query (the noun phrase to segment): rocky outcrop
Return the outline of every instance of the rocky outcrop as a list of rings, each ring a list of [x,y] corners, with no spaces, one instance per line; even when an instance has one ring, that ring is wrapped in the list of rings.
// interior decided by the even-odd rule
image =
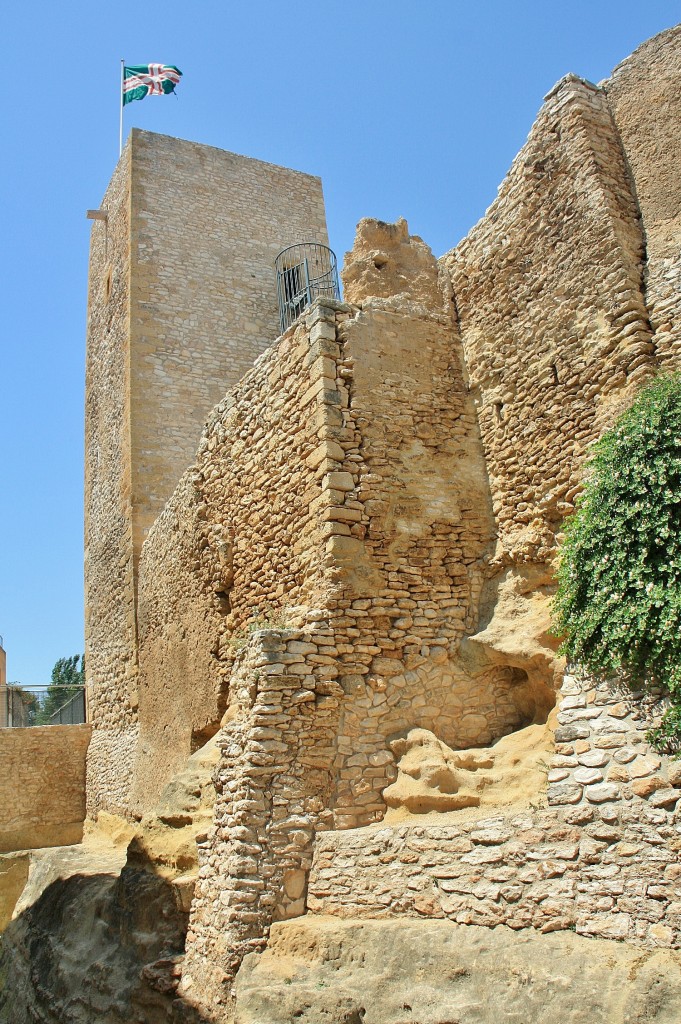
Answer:
[[[216,741],[209,741],[167,785],[154,812],[146,815],[138,826],[101,811],[96,825],[89,823],[83,844],[0,857],[0,927],[7,925],[0,941],[0,1023],[13,1024],[200,1024],[201,1017],[177,996],[188,918],[198,866],[196,841],[209,829],[215,795],[211,777],[217,758]]]
[[[33,852],[28,883],[0,942],[0,1020],[7,1024],[165,1024],[174,1019],[173,1001],[178,959],[182,954],[187,920],[170,883],[150,869],[125,865],[126,849],[102,841],[96,844]]]
[[[236,1024],[423,1024],[553,1024],[558,1019],[564,1024],[675,1024],[681,1017],[681,953],[668,951],[645,952],[604,940],[588,940],[568,932],[541,936],[530,930],[517,931],[501,926],[493,930],[435,921],[350,922],[329,918],[310,918],[274,925],[267,951],[247,957],[236,979]]]
[[[30,855],[24,851],[0,855],[0,934],[10,921],[15,907],[27,881]]]

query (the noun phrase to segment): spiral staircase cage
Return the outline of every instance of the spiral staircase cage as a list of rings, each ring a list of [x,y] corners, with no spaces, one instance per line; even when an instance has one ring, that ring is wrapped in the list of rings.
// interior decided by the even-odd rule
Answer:
[[[339,300],[340,294],[336,256],[331,249],[321,243],[311,242],[305,242],[292,245],[282,250],[276,258],[275,264],[281,333],[296,321],[306,307],[316,298],[322,296]]]

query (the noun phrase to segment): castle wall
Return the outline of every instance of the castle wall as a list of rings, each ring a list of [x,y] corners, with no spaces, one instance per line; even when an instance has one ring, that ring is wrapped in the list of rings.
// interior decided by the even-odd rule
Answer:
[[[134,519],[133,540],[136,559],[145,535],[171,495],[184,469],[192,463],[206,417],[228,388],[241,378],[256,358],[280,333],[274,267],[275,255],[289,244],[308,240],[328,243],[320,178],[202,145],[133,129],[131,150],[132,170],[131,241],[134,271],[131,280],[131,447]]]
[[[555,640],[547,637],[556,537],[581,485],[588,448],[646,377],[671,358],[673,253],[665,240],[676,215],[645,189],[648,156],[629,142],[629,90],[651,88],[637,62],[601,89],[570,76],[554,88],[488,214],[442,263],[446,284],[426,247],[405,226],[363,221],[345,278],[349,305],[319,301],[245,373],[272,315],[263,269],[288,239],[268,247],[278,224],[296,221],[284,201],[298,188],[306,238],[320,198],[315,180],[186,143],[136,133],[109,192],[108,238],[93,228],[88,456],[88,673],[95,729],[90,756],[90,804],[144,813],[193,750],[217,730],[220,749],[213,828],[202,843],[180,995],[223,1010],[232,976],[245,952],[261,948],[270,922],[303,913],[317,834],[307,907],[318,913],[445,915],[462,922],[559,929],[672,946],[680,936],[675,807],[681,782],[673,767],[650,754],[638,713],[608,692],[570,678],[565,685],[547,796],[522,813],[462,823],[375,827],[385,814],[382,792],[398,773],[389,741],[419,726],[458,749],[485,745],[529,723],[545,722],[554,699]],[[210,414],[195,457],[192,450],[208,408],[238,376],[240,380]],[[642,118],[642,130],[658,140],[663,114]],[[125,292],[129,238],[135,271]],[[111,286],[96,290],[112,260]],[[665,79],[663,111],[673,102]]]
[[[187,755],[216,731],[227,706],[233,659],[254,628],[301,626],[310,610],[320,609],[331,623],[335,640],[325,655],[327,678],[338,678],[346,695],[336,763],[340,787],[335,802],[339,824],[366,824],[385,813],[379,793],[395,772],[391,757],[384,757],[388,737],[417,725],[435,730],[446,742],[463,747],[485,743],[547,713],[552,701],[549,678],[531,686],[519,660],[464,665],[458,655],[458,642],[478,625],[480,597],[494,538],[486,472],[472,403],[466,392],[460,351],[449,317],[366,307],[362,312],[316,303],[305,322],[279,341],[216,409],[205,432],[196,461],[152,529],[140,562],[140,744],[136,773],[136,809],[148,809]],[[371,788],[359,780],[370,757],[378,757]]]
[[[75,725],[4,729],[0,730],[0,758],[2,765],[0,776],[0,853],[4,852],[74,844],[81,841],[85,814],[85,761],[92,728],[88,725]]]
[[[407,821],[358,830],[322,832],[317,838],[306,903],[310,913],[356,918],[415,917],[449,918],[457,923],[535,929],[545,932],[570,929],[581,934],[633,941],[647,946],[678,946],[681,939],[681,868],[678,862],[678,814],[675,809],[681,794],[681,774],[678,763],[652,753],[645,739],[646,723],[639,704],[589,681],[566,676],[562,691],[555,751],[547,767],[548,785],[536,793],[526,810],[509,815],[500,807],[498,812],[411,815]]]
[[[324,376],[332,362],[326,351],[337,348],[325,323],[302,324],[289,330],[256,364],[212,414],[195,461],[151,531],[140,562],[140,701],[141,739],[137,770],[136,805],[150,807],[165,783],[193,749],[217,730],[228,701],[229,679],[234,659],[254,628],[304,621],[306,611],[326,602],[323,563],[326,528],[319,507],[327,500],[321,484],[326,469],[335,466],[336,453],[323,440],[327,393],[331,410],[337,410],[335,384]]]
[[[681,117],[681,27],[677,26],[647,41],[619,66],[603,85],[626,155],[627,166],[632,179],[643,226],[646,251],[646,297],[658,358],[663,369],[678,367],[681,345],[681,260],[678,241],[681,230],[681,192],[678,179],[679,155],[678,127]]]
[[[195,454],[203,424],[213,406],[279,333],[273,260],[282,247],[301,240],[327,240],[320,179],[189,142],[134,130],[102,203],[108,221],[95,221],[91,239],[86,392],[86,641],[89,713],[95,729],[89,756],[88,804],[91,815],[100,807],[119,812],[127,810],[137,738],[138,671],[137,618],[138,563],[143,540]],[[181,658],[172,671],[185,682]]]
[[[570,75],[551,92],[488,213],[442,262],[450,272],[471,385],[477,397],[479,421],[487,458],[499,536],[504,549],[514,562],[547,561],[555,550],[555,535],[578,490],[587,449],[609,423],[618,407],[656,364],[643,292],[643,238],[622,147],[603,91]]]
[[[385,815],[381,792],[396,775],[389,739],[421,724],[459,745],[484,743],[548,712],[553,698],[548,679],[533,688],[506,667],[481,665],[472,674],[458,657],[458,641],[477,624],[477,605],[493,532],[484,464],[450,318],[439,314],[373,307],[336,309],[317,302],[304,324],[264,356],[216,414],[216,435],[201,446],[212,458],[194,478],[206,502],[206,553],[228,535],[234,555],[232,587],[220,582],[218,557],[211,586],[227,592],[232,617],[250,591],[247,583],[283,580],[297,567],[309,589],[292,582],[291,599],[304,604],[287,608],[270,588],[271,625],[247,637],[230,668],[229,705],[218,740],[222,755],[217,771],[214,828],[201,849],[199,878],[192,908],[182,991],[206,1005],[224,1000],[233,974],[245,953],[259,948],[271,920],[301,914],[315,833],[331,827],[352,828]],[[305,499],[292,502],[303,514],[299,550],[318,561],[298,566],[296,544],[273,577],[267,573],[268,558],[278,558],[273,513],[258,507],[260,466],[271,482],[267,509],[275,511],[279,483],[266,438],[273,437],[289,469],[307,465]],[[293,401],[275,432],[244,429],[256,444],[241,447],[228,423],[243,418],[242,401],[258,384],[261,416],[269,415],[268,380],[282,402],[290,393]],[[293,459],[288,437],[299,421],[319,424],[317,435]],[[241,479],[248,480],[249,517],[239,508]],[[244,537],[251,563],[236,559],[245,523],[249,528]],[[280,624],[298,611],[306,620],[296,629]],[[314,360],[302,357],[318,338],[324,343]],[[152,551],[158,521],[145,548],[142,568]],[[225,650],[240,636],[225,636]],[[289,345],[298,361],[287,362]]]
[[[129,379],[130,177],[131,149],[127,146],[100,206],[107,212],[107,222],[95,221],[91,231],[86,359],[85,462],[85,651],[88,719],[95,725],[88,755],[88,812],[94,815],[100,806],[123,813],[132,779],[133,756],[137,732],[137,673],[135,595],[132,540]]]
[[[353,484],[336,515],[346,526],[347,535],[335,543],[337,590],[332,621],[341,683],[347,695],[339,728],[335,812],[338,826],[352,827],[380,819],[386,811],[380,792],[394,777],[394,762],[387,748],[388,739],[416,726],[432,730],[447,743],[462,747],[482,745],[519,726],[523,716],[515,698],[518,691],[510,665],[466,667],[459,656],[459,641],[477,627],[480,597],[495,539],[487,475],[472,401],[466,390],[460,342],[449,317],[405,303],[400,311],[368,302],[357,315],[340,326],[341,349],[338,373],[347,394],[339,438],[346,447],[345,469]]]

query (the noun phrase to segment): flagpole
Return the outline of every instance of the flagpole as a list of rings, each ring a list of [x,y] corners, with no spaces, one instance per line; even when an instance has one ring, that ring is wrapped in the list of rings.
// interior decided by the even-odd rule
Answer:
[[[123,107],[124,85],[124,59],[121,60],[120,98],[119,102],[120,104],[120,117],[119,140],[119,158],[122,153],[123,139]]]

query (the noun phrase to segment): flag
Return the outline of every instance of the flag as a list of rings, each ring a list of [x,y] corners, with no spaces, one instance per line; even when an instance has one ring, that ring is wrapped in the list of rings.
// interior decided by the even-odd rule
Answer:
[[[123,105],[135,100],[140,100],[149,95],[159,95],[172,93],[179,82],[182,74],[177,67],[158,64],[147,64],[149,65],[124,67],[123,80]]]

